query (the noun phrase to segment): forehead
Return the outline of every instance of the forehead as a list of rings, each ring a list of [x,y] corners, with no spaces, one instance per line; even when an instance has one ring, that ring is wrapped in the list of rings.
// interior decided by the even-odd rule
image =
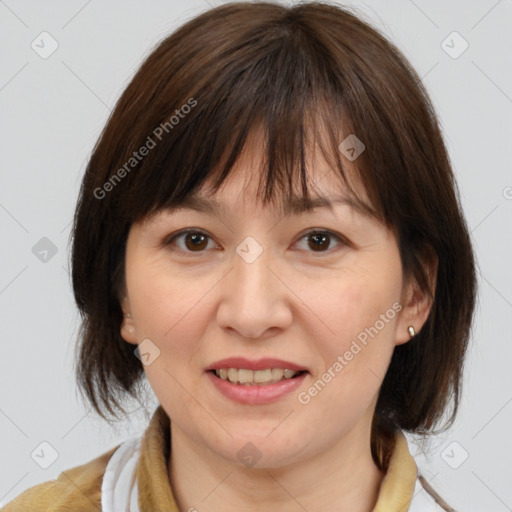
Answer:
[[[374,217],[376,216],[373,208],[362,200],[342,192],[326,195],[315,194],[308,198],[295,196],[288,198],[283,198],[278,205],[278,210],[283,216],[298,215],[311,211],[317,208],[325,208],[332,210],[338,205],[345,205],[353,209],[358,213],[365,216]],[[232,208],[237,206],[237,204],[233,205],[213,197],[209,197],[199,193],[191,195],[173,207],[166,208],[166,210],[171,211],[186,209],[222,217],[228,217],[234,213]]]
[[[332,210],[338,205],[344,205],[351,208],[354,213],[382,221],[381,216],[369,199],[362,181],[358,167],[354,162],[344,161],[341,173],[331,155],[326,156],[323,146],[319,152],[318,140],[308,144],[304,154],[303,167],[304,177],[298,171],[297,160],[288,162],[276,161],[273,166],[269,164],[264,132],[260,129],[254,128],[234,162],[227,170],[220,163],[211,168],[206,179],[201,185],[184,196],[171,198],[153,213],[190,210],[228,219],[234,215],[241,214],[244,209],[252,207],[251,214],[266,207],[280,216],[300,215],[321,208]],[[220,160],[225,163],[226,152]],[[221,175],[223,179],[220,183],[216,181]],[[294,169],[285,164],[291,164]]]
[[[281,169],[270,172],[267,157],[264,134],[261,129],[253,129],[247,142],[233,165],[225,182],[220,185],[217,192],[210,188],[215,174],[214,169],[202,188],[184,201],[184,206],[201,211],[213,213],[226,213],[224,206],[231,200],[241,204],[251,201],[259,202],[264,182],[269,181],[272,188],[271,204],[284,214],[296,214],[319,207],[331,207],[338,202],[363,210],[367,209],[364,205],[370,205],[360,178],[358,168],[351,162],[344,163],[345,179],[334,169],[332,161],[328,162],[323,151],[319,151],[318,141],[308,144],[305,150],[304,158],[307,189],[309,197],[306,197],[299,182],[299,173]],[[351,181],[348,186],[344,179]],[[288,186],[282,185],[287,182]]]

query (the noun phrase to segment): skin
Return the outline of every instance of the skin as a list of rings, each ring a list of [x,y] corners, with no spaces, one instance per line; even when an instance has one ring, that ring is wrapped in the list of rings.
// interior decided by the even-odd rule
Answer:
[[[369,512],[374,507],[384,474],[374,465],[370,448],[371,423],[379,391],[395,346],[409,341],[408,325],[419,331],[429,315],[431,303],[413,279],[405,281],[395,236],[381,222],[342,204],[284,218],[272,205],[264,207],[256,199],[255,169],[259,169],[261,146],[253,139],[252,146],[247,147],[229,178],[215,196],[230,212],[226,217],[184,209],[159,213],[149,221],[134,224],[129,232],[126,254],[126,295],[121,303],[126,317],[120,332],[126,341],[135,345],[148,338],[159,348],[161,354],[143,369],[159,401],[171,419],[172,450],[168,463],[170,483],[181,511],[194,507],[200,511],[271,510],[312,512],[330,510]],[[211,363],[230,356],[281,358],[305,367],[309,372],[299,389],[268,405],[242,405],[225,398],[211,383],[204,370]],[[298,402],[298,393],[305,391],[348,350],[359,334],[374,323],[396,303],[401,309],[307,405]],[[343,185],[322,159],[313,153],[308,179],[318,194],[327,195],[344,191]],[[238,255],[235,248],[249,235],[264,248],[260,256],[250,264]],[[209,236],[198,251],[184,234],[166,247],[164,239],[184,228],[197,228]],[[257,465],[249,469],[240,461],[236,453],[249,441],[262,453]],[[323,245],[305,236],[313,228],[342,235],[346,244],[333,237]]]

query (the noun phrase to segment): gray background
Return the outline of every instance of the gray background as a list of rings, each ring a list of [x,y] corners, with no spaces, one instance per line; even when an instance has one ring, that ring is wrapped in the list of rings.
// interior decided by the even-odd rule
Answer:
[[[56,477],[61,471],[86,462],[120,443],[126,436],[144,429],[148,418],[135,404],[131,420],[111,427],[94,416],[78,399],[73,373],[73,352],[78,320],[70,288],[68,268],[68,235],[80,181],[88,156],[120,93],[153,45],[180,24],[218,2],[190,1],[185,5],[177,1],[47,1],[0,1],[0,33],[2,37],[0,88],[1,149],[0,230],[1,235],[0,294],[2,366],[0,377],[0,504],[6,503],[28,487]],[[421,454],[422,446],[413,444],[417,462],[434,486],[458,511],[512,511],[511,460],[512,381],[510,365],[512,351],[509,321],[512,313],[512,276],[509,270],[512,242],[512,177],[510,168],[512,141],[512,78],[510,49],[512,45],[512,1],[377,0],[345,3],[358,6],[363,16],[395,42],[422,76],[438,111],[460,188],[479,263],[480,292],[460,414],[453,429],[431,440],[428,457]],[[31,48],[32,41],[49,50],[51,39],[40,40],[43,30],[59,43],[58,49],[45,60]],[[470,46],[459,56],[464,41],[449,34],[456,30]],[[39,443],[48,442],[59,455],[53,462],[52,448]],[[52,463],[46,470],[39,466]]]

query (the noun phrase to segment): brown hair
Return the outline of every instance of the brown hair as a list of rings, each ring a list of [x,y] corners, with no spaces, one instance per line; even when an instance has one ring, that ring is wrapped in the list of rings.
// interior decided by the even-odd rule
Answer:
[[[248,140],[249,131],[262,126],[266,135],[266,172],[262,172],[258,196],[265,202],[290,193],[298,172],[301,179],[302,193],[307,199],[305,156],[313,138],[318,138],[323,154],[349,186],[339,145],[352,132],[365,144],[366,150],[354,161],[375,215],[396,233],[405,275],[413,275],[422,288],[432,294],[427,280],[436,259],[438,263],[436,286],[431,312],[421,331],[409,342],[396,347],[380,391],[372,428],[372,453],[378,468],[386,468],[397,428],[423,435],[433,431],[451,400],[454,408],[445,428],[452,425],[459,403],[464,358],[470,333],[476,286],[474,257],[451,166],[434,109],[418,75],[395,46],[348,8],[317,2],[287,6],[264,2],[224,4],[195,17],[161,42],[145,61],[121,96],[92,153],[84,176],[74,220],[72,254],[72,278],[75,298],[83,318],[77,348],[77,377],[80,389],[102,418],[122,410],[123,398],[137,396],[144,372],[132,346],[120,336],[122,313],[119,300],[124,280],[125,243],[130,226],[167,206],[180,205],[210,177],[215,177],[215,191],[228,175]]]

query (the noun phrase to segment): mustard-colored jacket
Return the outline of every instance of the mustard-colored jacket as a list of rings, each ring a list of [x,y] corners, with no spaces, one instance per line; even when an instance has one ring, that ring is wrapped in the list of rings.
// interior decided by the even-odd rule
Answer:
[[[122,445],[118,445],[102,455],[87,463],[62,472],[57,479],[42,483],[26,490],[3,508],[1,512],[96,512],[102,510],[102,488],[103,478],[109,462],[116,451]],[[169,418],[160,405],[156,410],[140,441],[140,447],[135,472],[138,494],[138,506],[140,512],[179,512],[170,485],[167,466],[170,442]],[[396,436],[396,443],[387,473],[382,482],[377,502],[373,512],[433,512],[452,511],[430,487],[422,477],[418,477],[416,464],[408,449],[407,440],[399,431]]]

